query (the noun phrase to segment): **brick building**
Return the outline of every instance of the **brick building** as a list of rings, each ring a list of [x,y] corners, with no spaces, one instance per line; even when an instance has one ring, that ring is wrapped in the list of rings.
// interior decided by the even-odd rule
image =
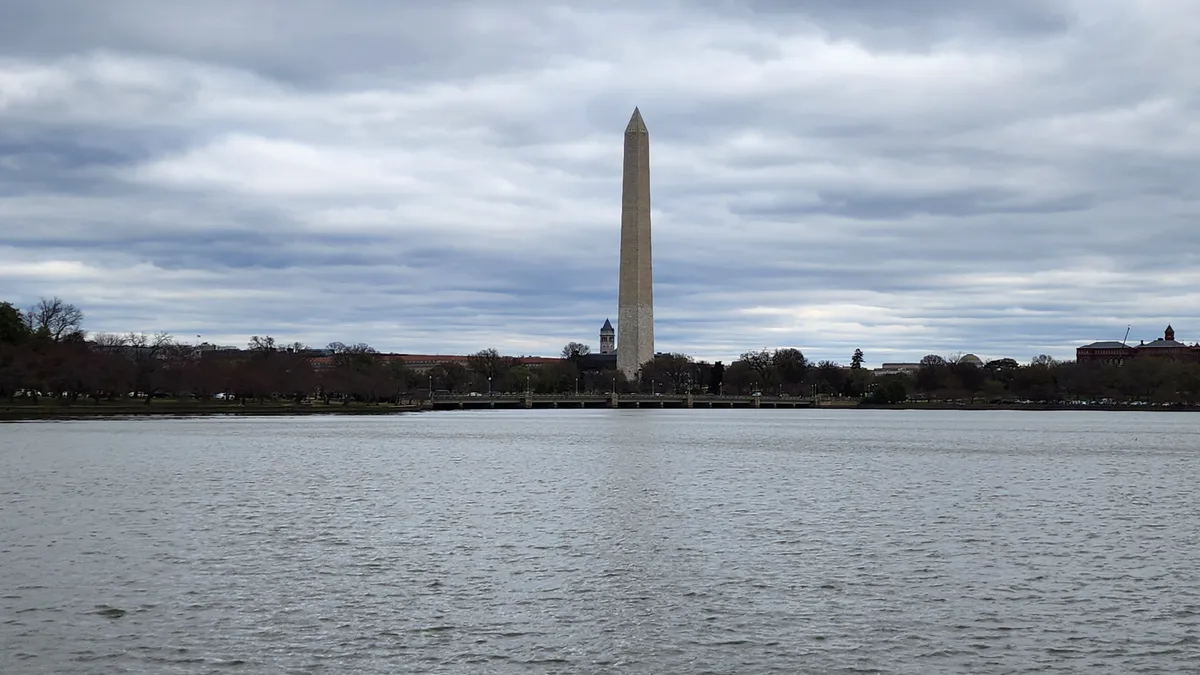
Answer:
[[[1076,351],[1076,361],[1081,363],[1090,362],[1105,362],[1119,364],[1131,358],[1146,356],[1154,356],[1179,359],[1200,359],[1200,345],[1189,345],[1176,340],[1173,326],[1167,325],[1163,336],[1148,343],[1141,341],[1137,346],[1130,346],[1123,342],[1111,341],[1097,342],[1078,347]]]

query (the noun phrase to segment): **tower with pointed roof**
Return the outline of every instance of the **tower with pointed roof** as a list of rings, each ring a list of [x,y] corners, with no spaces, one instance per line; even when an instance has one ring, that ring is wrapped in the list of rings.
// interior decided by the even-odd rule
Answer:
[[[607,317],[604,323],[600,330],[599,350],[600,354],[610,354],[615,353],[615,330]]]
[[[636,106],[625,131],[622,194],[617,340],[617,367],[628,378],[633,379],[643,364],[654,357],[653,283],[651,246],[651,219],[648,130]]]

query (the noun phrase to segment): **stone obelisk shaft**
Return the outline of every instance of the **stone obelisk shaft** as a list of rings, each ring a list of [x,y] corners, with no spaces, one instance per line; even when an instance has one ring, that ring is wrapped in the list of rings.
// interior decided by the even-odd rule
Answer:
[[[639,110],[635,108],[625,132],[622,201],[617,344],[617,365],[619,370],[631,379],[635,377],[639,368],[654,357],[653,295],[652,288],[650,180],[649,173],[649,135]]]

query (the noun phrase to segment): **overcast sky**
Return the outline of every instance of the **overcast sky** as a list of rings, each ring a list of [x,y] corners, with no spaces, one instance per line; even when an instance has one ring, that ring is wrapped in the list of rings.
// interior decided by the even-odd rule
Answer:
[[[846,362],[857,346],[871,364],[962,352],[1027,361],[1040,352],[1071,359],[1076,345],[1100,339],[1151,339],[1171,321],[1184,341],[1200,340],[1200,158],[1200,4],[1192,0],[888,0],[677,0],[673,1],[400,0],[0,0],[0,298],[22,306],[55,294],[81,307],[90,331],[168,331],[184,340],[243,345],[253,333],[320,346],[332,341],[366,342],[384,351],[468,353],[493,346],[506,353],[553,355],[570,339],[592,344],[605,317],[616,318],[622,132],[636,104],[650,129],[657,349],[725,361],[749,349],[795,346],[811,358]]]

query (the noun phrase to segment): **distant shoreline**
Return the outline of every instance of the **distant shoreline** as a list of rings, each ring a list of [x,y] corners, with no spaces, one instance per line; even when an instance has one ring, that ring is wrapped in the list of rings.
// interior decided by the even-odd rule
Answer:
[[[1018,411],[1093,411],[1116,412],[1200,412],[1200,406],[1188,406],[1182,405],[1164,406],[1096,405],[1042,404],[992,404],[914,403],[910,402],[897,404],[864,404],[846,407],[861,410],[954,410],[999,411],[1011,410]]]
[[[131,403],[78,403],[66,405],[56,402],[52,404],[26,405],[12,405],[0,404],[0,421],[18,421],[142,417],[184,416],[191,417],[232,416],[345,415],[372,415],[420,412],[429,408],[419,405],[371,404],[319,404],[315,405],[303,404],[254,403],[238,404],[195,404],[168,402],[159,404]]]
[[[154,404],[117,402],[63,404],[56,401],[42,404],[0,404],[0,421],[21,421],[153,417],[270,416],[336,415],[381,415],[422,412],[435,410],[424,404],[323,404],[237,403],[203,404],[168,402]],[[895,404],[849,404],[844,402],[836,405],[800,408],[796,410],[888,410],[1051,411],[1093,411],[1116,412],[1144,411],[1157,412],[1200,412],[1200,406],[1159,406],[1024,404],[971,404],[910,402]],[[559,408],[566,411],[579,408]],[[536,408],[547,411],[553,408]]]

